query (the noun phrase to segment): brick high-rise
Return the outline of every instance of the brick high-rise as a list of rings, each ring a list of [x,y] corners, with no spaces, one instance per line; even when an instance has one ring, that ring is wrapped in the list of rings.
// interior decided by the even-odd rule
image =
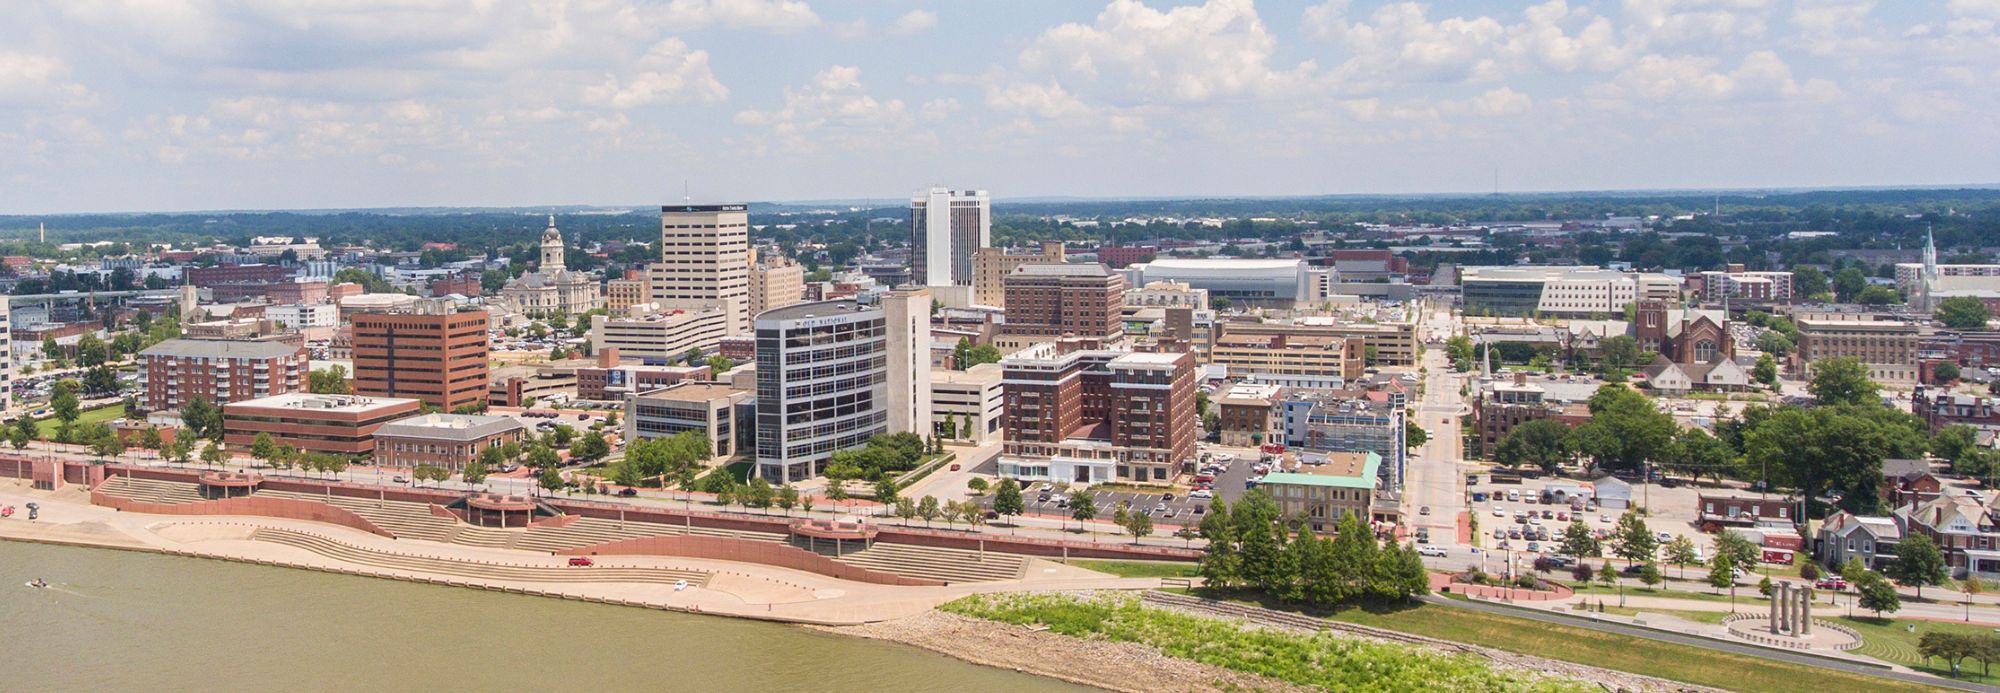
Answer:
[[[408,312],[368,312],[353,316],[354,393],[361,395],[416,398],[446,411],[484,401],[488,387],[488,313],[480,311],[457,312],[449,301],[427,300],[416,303]]]
[[[1121,480],[1164,482],[1182,471],[1195,456],[1196,411],[1195,357],[1187,353],[1137,353],[1091,350],[1054,355],[1052,348],[1047,352],[1003,360],[1004,420],[1005,441],[999,469],[1002,476],[1034,480],[1093,483]]]
[[[1003,279],[1007,320],[1002,327],[1003,334],[1057,337],[1068,335],[1116,340],[1123,332],[1124,278],[1101,264],[1023,264]]]
[[[177,410],[198,396],[215,405],[300,391],[306,388],[307,352],[300,346],[273,341],[176,339],[162,342],[139,352],[143,362],[139,383],[145,407],[150,411]]]

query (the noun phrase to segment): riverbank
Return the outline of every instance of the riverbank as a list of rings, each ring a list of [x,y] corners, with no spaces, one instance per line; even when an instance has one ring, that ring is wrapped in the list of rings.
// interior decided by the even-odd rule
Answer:
[[[1021,579],[930,587],[868,584],[774,566],[697,558],[641,556],[599,556],[591,568],[568,567],[567,559],[537,552],[389,538],[334,525],[281,518],[244,516],[170,516],[123,512],[90,504],[88,494],[76,486],[53,492],[33,489],[18,480],[0,481],[0,505],[40,504],[41,519],[30,522],[21,515],[0,521],[0,539],[143,551],[601,603],[804,624],[849,625],[916,615],[948,601],[980,592],[1046,589],[1130,589],[1157,586],[1158,580],[1116,578],[1035,558]],[[645,573],[668,573],[685,577],[685,584],[651,578]]]

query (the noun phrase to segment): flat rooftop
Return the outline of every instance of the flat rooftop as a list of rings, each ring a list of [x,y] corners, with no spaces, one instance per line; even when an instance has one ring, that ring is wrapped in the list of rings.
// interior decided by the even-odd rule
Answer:
[[[668,399],[680,401],[711,401],[750,393],[749,389],[736,387],[723,383],[685,381],[671,386],[641,393],[637,396],[650,399]]]
[[[347,413],[362,413],[415,404],[420,404],[420,400],[407,398],[317,394],[294,392],[238,402],[226,403],[225,408],[244,407],[275,408]]]
[[[791,305],[766,311],[755,316],[758,321],[773,320],[796,320],[820,317],[831,317],[849,315],[863,312],[873,307],[863,307],[855,300],[831,300]]]
[[[397,420],[384,425],[377,431],[378,435],[460,441],[473,441],[514,430],[522,429],[526,426],[514,417],[479,415],[466,415],[433,413]]]
[[[1272,472],[1264,477],[1263,484],[1286,484],[1366,489],[1374,489],[1377,484],[1377,477],[1381,461],[1380,455],[1373,452],[1333,452],[1324,454],[1325,464],[1301,464],[1298,470],[1290,472]],[[1301,459],[1317,459],[1319,455],[1307,453]]]

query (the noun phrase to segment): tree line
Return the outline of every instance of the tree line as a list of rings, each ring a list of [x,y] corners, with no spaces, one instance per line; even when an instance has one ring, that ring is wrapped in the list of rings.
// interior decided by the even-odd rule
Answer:
[[[1349,513],[1339,520],[1333,538],[1317,538],[1303,518],[1285,518],[1276,502],[1259,490],[1251,490],[1233,506],[1217,500],[1199,524],[1198,533],[1210,543],[1198,569],[1209,588],[1221,590],[1249,589],[1280,600],[1317,606],[1331,606],[1360,601],[1395,601],[1411,599],[1429,592],[1429,576],[1413,546],[1384,545],[1361,519]]]

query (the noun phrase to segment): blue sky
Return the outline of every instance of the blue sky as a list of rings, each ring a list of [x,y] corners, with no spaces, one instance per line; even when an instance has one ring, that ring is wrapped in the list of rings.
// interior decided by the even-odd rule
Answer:
[[[11,4],[0,32],[0,213],[458,205],[641,204],[679,200],[684,186],[699,200],[898,199],[927,184],[988,188],[996,197],[1328,194],[1489,191],[1497,167],[1502,190],[2000,184],[2000,0],[1665,0],[1497,2],[1042,0],[948,3],[721,0],[73,0]]]

